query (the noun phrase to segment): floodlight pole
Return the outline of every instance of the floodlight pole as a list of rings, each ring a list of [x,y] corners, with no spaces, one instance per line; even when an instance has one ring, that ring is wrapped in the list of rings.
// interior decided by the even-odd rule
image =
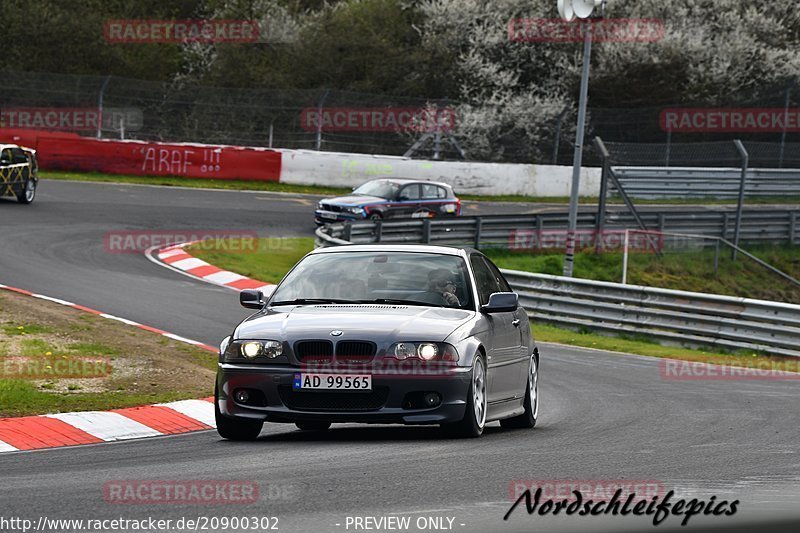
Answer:
[[[566,237],[566,249],[565,253],[563,275],[567,277],[572,277],[574,260],[575,244],[575,236],[577,221],[581,167],[582,161],[588,91],[588,82],[590,70],[590,64],[592,41],[592,21],[588,19],[584,42],[582,72],[580,88],[579,106],[573,166],[573,170],[568,219],[568,229]]]

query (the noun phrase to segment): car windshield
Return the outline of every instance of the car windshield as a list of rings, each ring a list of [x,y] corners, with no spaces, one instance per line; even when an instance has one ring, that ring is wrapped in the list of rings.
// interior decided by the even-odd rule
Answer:
[[[374,196],[386,199],[393,199],[396,195],[399,188],[399,185],[393,182],[385,180],[376,180],[365,183],[352,192],[357,195]]]
[[[311,255],[302,260],[285,278],[270,299],[270,306],[298,304],[340,303],[379,303],[472,309],[471,287],[464,260],[459,256],[425,253],[376,251],[372,252],[342,252]]]

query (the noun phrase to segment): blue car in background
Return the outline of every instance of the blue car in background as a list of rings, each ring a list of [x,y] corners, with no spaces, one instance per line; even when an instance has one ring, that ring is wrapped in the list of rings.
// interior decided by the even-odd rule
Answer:
[[[350,195],[320,200],[315,213],[315,222],[319,225],[331,222],[368,219],[377,220],[392,218],[429,218],[439,216],[459,216],[461,212],[461,203],[450,185],[438,182],[403,179],[388,178],[372,180],[356,188]]]

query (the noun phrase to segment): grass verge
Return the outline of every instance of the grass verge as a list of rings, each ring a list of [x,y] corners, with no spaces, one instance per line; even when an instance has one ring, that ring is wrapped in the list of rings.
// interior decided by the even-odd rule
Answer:
[[[238,238],[227,239],[229,245],[222,248],[215,248],[216,241],[212,241],[208,244],[202,242],[186,247],[186,251],[196,257],[225,270],[229,270],[251,278],[271,283],[276,283],[306,254],[314,249],[314,238],[308,237],[299,238],[258,238],[256,246],[251,246],[249,240],[245,242]]]
[[[781,277],[749,259],[740,255],[736,262],[731,261],[729,253],[721,250],[719,260],[719,269],[715,270],[713,249],[695,251],[671,252],[666,250],[661,257],[651,253],[633,253],[629,255],[628,280],[631,284],[795,303],[800,303],[800,287]],[[503,268],[556,275],[563,274],[563,253],[536,253],[513,251],[505,249],[484,250],[497,265]],[[598,255],[592,251],[582,251],[575,255],[574,271],[575,277],[604,281],[621,282],[623,257],[621,252],[606,252]],[[786,246],[747,247],[749,252],[795,278],[800,278],[800,248]]]
[[[204,350],[110,320],[57,304],[9,292],[0,292],[0,413],[0,417],[18,416],[72,411],[103,410],[209,396],[213,394],[216,356]]]

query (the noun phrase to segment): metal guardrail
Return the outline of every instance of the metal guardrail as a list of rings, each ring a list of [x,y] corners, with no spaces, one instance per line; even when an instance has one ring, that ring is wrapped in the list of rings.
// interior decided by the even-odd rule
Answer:
[[[708,197],[734,199],[738,197],[741,184],[742,169],[733,168],[642,167],[612,166],[611,169],[629,196],[633,198],[649,199],[662,198],[699,198]],[[745,181],[745,197],[763,197],[800,196],[800,169],[747,169]],[[614,193],[619,193],[613,185],[609,189]]]
[[[449,245],[466,245],[478,248],[497,247],[526,248],[532,238],[551,232],[562,232],[567,226],[567,211],[525,215],[503,215],[445,218],[374,221],[369,220],[331,224],[319,229],[328,237],[351,243],[385,242],[390,243],[425,243]],[[735,231],[735,213],[730,210],[687,210],[640,213],[640,217],[650,230],[665,232],[688,233],[733,240]],[[800,244],[800,209],[764,210],[744,210],[739,243]],[[605,231],[623,230],[627,228],[637,228],[636,220],[629,212],[607,213],[603,227]],[[594,232],[597,222],[597,213],[578,214],[578,231]]]
[[[669,343],[705,347],[709,346],[735,350],[750,350],[773,354],[800,357],[800,305],[640,286],[628,285],[507,270],[502,270],[531,319],[560,326],[577,327],[616,333],[640,334]]]

